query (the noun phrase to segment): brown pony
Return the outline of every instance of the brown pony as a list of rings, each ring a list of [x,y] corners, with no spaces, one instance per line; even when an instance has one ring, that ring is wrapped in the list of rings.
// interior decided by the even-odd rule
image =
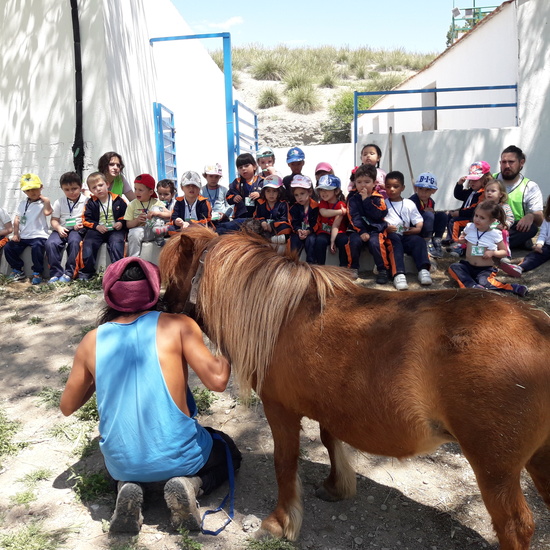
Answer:
[[[431,451],[443,443],[457,441],[470,463],[503,550],[527,550],[534,530],[534,521],[520,488],[520,474],[525,466],[547,505],[550,501],[550,321],[544,312],[491,292],[466,289],[400,293],[366,289],[353,283],[341,268],[308,265],[291,256],[279,256],[263,238],[240,232],[219,237],[209,230],[195,226],[170,239],[162,252],[160,266],[167,287],[166,298],[178,312],[190,293],[191,281],[202,262],[197,298],[197,315],[209,337],[230,360],[242,391],[254,389],[261,397],[274,439],[274,460],[279,493],[277,507],[261,526],[275,536],[297,539],[303,516],[297,471],[301,417],[306,416],[320,422],[321,440],[328,450],[332,470],[317,495],[330,501],[354,496],[357,481],[343,450],[341,440],[364,452],[403,458]]]

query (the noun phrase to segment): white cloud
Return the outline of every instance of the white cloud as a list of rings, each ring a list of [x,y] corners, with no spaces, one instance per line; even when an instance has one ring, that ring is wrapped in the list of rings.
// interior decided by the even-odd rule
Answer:
[[[244,19],[240,16],[235,16],[230,18],[223,22],[217,23],[209,23],[207,27],[215,29],[227,30],[234,26],[244,24]]]

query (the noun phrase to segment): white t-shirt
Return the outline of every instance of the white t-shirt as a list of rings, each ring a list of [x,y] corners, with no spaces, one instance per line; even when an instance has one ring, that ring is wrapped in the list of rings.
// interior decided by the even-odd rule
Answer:
[[[401,201],[393,202],[389,199],[385,199],[386,205],[388,209],[388,213],[385,218],[385,220],[389,225],[400,226],[407,229],[417,225],[419,223],[424,221],[414,202],[409,199],[404,199]]]
[[[82,194],[80,194],[78,199],[74,202],[65,197],[62,198],[55,201],[53,207],[52,218],[56,218],[60,220],[60,224],[64,227],[68,227],[70,229],[74,226],[73,219],[81,219],[88,198]],[[68,226],[66,220],[70,220]]]
[[[498,244],[503,240],[501,230],[491,229],[484,232],[478,230],[472,222],[470,222],[465,226],[464,232],[466,240],[474,246],[484,247],[488,250],[493,251],[497,250]]]
[[[545,219],[544,219],[542,224],[540,228],[540,232],[537,238],[536,244],[543,244],[550,245],[550,222]]]
[[[11,222],[11,218],[7,212],[6,210],[1,207],[0,208],[0,230],[1,230],[5,229],[5,225],[10,222]],[[2,238],[4,237],[0,237],[0,239]]]
[[[19,205],[17,210],[17,214],[19,218],[19,230],[20,238],[24,239],[43,238],[48,238],[49,235],[47,217],[43,214],[44,206],[42,199],[32,202],[25,198]]]

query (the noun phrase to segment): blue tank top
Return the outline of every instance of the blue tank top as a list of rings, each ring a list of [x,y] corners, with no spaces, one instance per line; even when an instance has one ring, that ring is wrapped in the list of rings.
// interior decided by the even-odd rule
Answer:
[[[150,312],[139,317],[130,323],[105,323],[98,328],[96,342],[96,390],[99,415],[100,446],[108,471],[115,480],[145,482],[163,481],[173,477],[194,475],[207,462],[212,446],[212,436],[192,417],[196,415],[196,405],[191,392],[187,387],[187,402],[192,418],[188,416],[179,409],[171,397],[162,373],[156,345],[156,337],[159,312]]]

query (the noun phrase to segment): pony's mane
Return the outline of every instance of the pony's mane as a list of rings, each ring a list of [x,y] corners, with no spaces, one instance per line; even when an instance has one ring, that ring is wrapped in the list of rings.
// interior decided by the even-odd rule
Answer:
[[[241,393],[248,395],[253,385],[259,394],[281,330],[293,317],[307,292],[322,311],[327,298],[337,290],[351,291],[355,286],[348,274],[337,267],[317,266],[301,262],[294,255],[279,255],[263,237],[243,232],[239,232],[224,236],[211,246],[205,260],[204,271],[199,290],[198,307],[209,337],[231,360]]]

